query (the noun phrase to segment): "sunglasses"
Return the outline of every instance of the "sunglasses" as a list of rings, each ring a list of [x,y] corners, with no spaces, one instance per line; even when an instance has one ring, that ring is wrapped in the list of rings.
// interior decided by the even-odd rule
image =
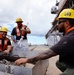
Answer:
[[[66,22],[66,20],[60,20],[62,21],[58,21],[58,25],[59,24],[63,22]]]

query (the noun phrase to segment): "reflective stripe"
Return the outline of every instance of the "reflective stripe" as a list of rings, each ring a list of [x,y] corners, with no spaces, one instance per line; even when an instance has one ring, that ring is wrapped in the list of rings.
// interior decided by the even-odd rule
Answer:
[[[2,39],[1,41],[0,39],[0,45],[1,43]]]

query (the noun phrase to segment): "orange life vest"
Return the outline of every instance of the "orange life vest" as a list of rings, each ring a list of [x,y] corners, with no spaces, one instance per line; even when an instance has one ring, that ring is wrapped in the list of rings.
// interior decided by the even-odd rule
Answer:
[[[27,26],[26,26],[22,24],[22,28],[19,30],[18,26],[16,26],[16,35],[18,36],[25,35],[26,34],[24,30],[24,28],[25,30]],[[21,34],[20,32],[21,30]]]
[[[0,38],[2,38],[2,35],[0,35]]]
[[[0,38],[2,38],[2,32],[0,32]]]
[[[5,39],[4,40],[4,46],[2,46],[2,39],[0,39],[0,51],[3,51],[7,49],[7,44],[9,39],[7,38]]]

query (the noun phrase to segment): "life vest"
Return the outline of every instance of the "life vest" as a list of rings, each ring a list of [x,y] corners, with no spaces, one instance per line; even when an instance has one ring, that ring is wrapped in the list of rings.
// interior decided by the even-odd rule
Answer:
[[[4,38],[4,47],[2,44],[2,39],[0,39],[0,51],[3,51],[7,49],[7,44],[9,40],[7,37],[5,40]]]
[[[2,32],[0,32],[0,39],[2,39]]]
[[[0,35],[0,38],[2,38],[2,35]]]
[[[26,34],[25,31],[22,30],[26,29],[27,26],[26,26],[22,24],[22,28],[19,30],[18,26],[16,26],[16,35],[18,36],[22,36],[20,35],[24,36]]]

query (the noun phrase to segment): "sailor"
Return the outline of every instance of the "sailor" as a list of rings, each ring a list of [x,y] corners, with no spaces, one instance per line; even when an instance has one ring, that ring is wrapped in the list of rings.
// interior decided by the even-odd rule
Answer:
[[[9,39],[8,37],[7,39],[7,35],[8,29],[5,27],[0,27],[0,51],[2,51],[6,54],[9,54],[10,53],[12,49],[11,42]]]
[[[23,64],[28,63],[30,63],[36,61],[47,59],[57,55],[59,55],[59,61],[57,62],[57,66],[62,72],[63,73],[59,75],[74,75],[74,60],[73,62],[74,56],[74,10],[72,8],[68,8],[63,10],[62,10],[60,14],[59,13],[58,22],[58,29],[60,33],[61,31],[64,35],[60,40],[58,43],[53,46],[48,50],[43,52],[38,55],[34,56],[36,57],[25,58],[21,58],[15,61],[16,64],[19,65],[25,63]]]
[[[22,50],[29,50],[27,38],[27,34],[30,34],[32,32],[30,30],[26,25],[22,24],[23,22],[21,18],[17,18],[16,20],[17,26],[13,28],[12,32],[11,33],[13,40],[14,44],[14,48],[17,50],[19,48]]]

